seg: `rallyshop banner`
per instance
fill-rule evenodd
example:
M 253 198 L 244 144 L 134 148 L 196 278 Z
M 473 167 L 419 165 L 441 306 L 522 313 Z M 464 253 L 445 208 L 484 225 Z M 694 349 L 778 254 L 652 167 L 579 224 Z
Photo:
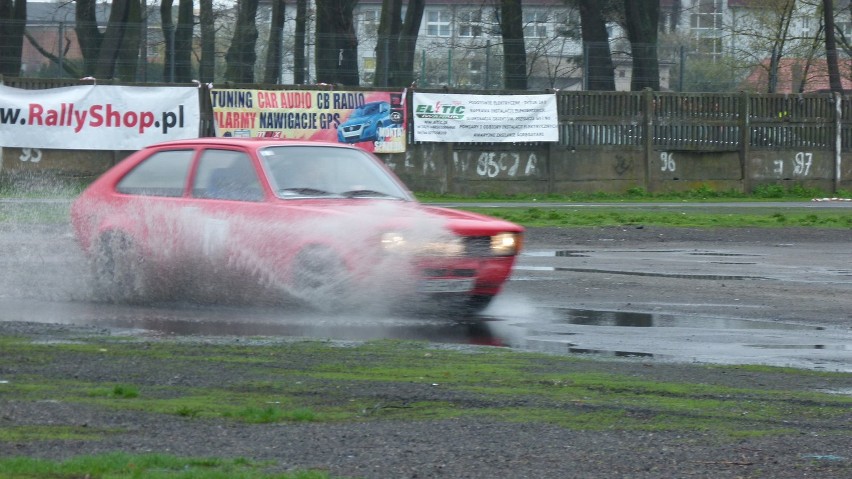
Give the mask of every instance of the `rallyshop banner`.
M 97 85 L 77 86 L 38 90 L 27 90 L 0 85 L 0 146 L 31 148 L 101 150 L 134 150 L 160 141 L 198 137 L 200 116 L 198 89 L 194 87 L 140 87 Z
M 352 144 L 368 151 L 380 153 L 405 152 L 405 92 L 387 92 L 321 91 L 287 90 L 211 89 L 211 95 L 217 136 L 286 138 L 291 139 L 320 140 Z
M 558 142 L 558 118 L 555 94 L 529 95 L 477 95 L 414 93 L 413 100 L 414 130 L 414 140 L 428 142 Z

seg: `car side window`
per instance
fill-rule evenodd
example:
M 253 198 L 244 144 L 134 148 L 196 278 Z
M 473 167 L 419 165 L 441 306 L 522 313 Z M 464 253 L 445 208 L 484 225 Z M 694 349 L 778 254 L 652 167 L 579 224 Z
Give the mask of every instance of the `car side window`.
M 263 199 L 263 191 L 250 157 L 246 153 L 230 150 L 207 149 L 202 153 L 193 185 L 193 196 L 200 198 L 251 201 L 259 201 Z
M 174 150 L 160 151 L 153 154 L 125 175 L 118 184 L 116 190 L 120 193 L 133 195 L 179 197 L 183 195 L 194 151 L 190 149 L 186 150 Z

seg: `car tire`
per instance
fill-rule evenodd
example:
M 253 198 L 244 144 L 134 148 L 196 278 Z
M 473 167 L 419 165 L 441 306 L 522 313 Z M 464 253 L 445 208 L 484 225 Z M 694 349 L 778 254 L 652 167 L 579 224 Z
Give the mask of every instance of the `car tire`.
M 475 295 L 466 299 L 464 306 L 465 312 L 469 314 L 475 314 L 480 313 L 486 309 L 490 305 L 494 298 L 494 295 Z
M 322 311 L 341 311 L 349 303 L 351 291 L 350 275 L 343 259 L 333 249 L 320 245 L 312 245 L 302 249 L 297 254 L 291 266 L 290 285 L 290 293 L 297 298 Z
M 146 298 L 149 285 L 144 260 L 135 243 L 129 236 L 119 232 L 106 232 L 100 236 L 96 242 L 92 262 L 93 275 L 96 292 L 102 299 L 110 302 L 129 303 L 141 301 Z

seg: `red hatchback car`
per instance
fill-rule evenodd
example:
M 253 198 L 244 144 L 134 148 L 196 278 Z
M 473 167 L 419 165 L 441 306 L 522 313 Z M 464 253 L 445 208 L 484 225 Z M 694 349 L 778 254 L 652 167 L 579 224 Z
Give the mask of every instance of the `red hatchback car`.
M 482 215 L 420 204 L 380 159 L 360 149 L 335 143 L 242 138 L 202 138 L 156 144 L 134 153 L 94 181 L 72 204 L 72 223 L 78 241 L 91 260 L 95 287 L 105 301 L 134 302 L 161 299 L 224 298 L 239 294 L 243 300 L 255 297 L 294 298 L 325 310 L 380 305 L 394 306 L 451 304 L 472 311 L 483 309 L 500 290 L 509 275 L 522 243 L 523 228 L 515 224 Z

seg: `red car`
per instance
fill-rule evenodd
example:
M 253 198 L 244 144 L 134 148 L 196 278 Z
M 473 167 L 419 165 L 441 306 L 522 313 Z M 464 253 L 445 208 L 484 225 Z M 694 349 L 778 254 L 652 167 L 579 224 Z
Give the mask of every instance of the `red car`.
M 155 298 L 252 297 L 295 298 L 324 309 L 375 306 L 425 305 L 430 308 L 445 301 L 470 311 L 483 309 L 500 290 L 509 275 L 522 243 L 523 228 L 515 224 L 482 215 L 420 204 L 379 158 L 358 148 L 332 143 L 256 138 L 204 138 L 161 143 L 137 151 L 98 178 L 75 201 L 71 209 L 72 223 L 78 241 L 91 260 L 96 289 L 109 301 L 136 302 Z

